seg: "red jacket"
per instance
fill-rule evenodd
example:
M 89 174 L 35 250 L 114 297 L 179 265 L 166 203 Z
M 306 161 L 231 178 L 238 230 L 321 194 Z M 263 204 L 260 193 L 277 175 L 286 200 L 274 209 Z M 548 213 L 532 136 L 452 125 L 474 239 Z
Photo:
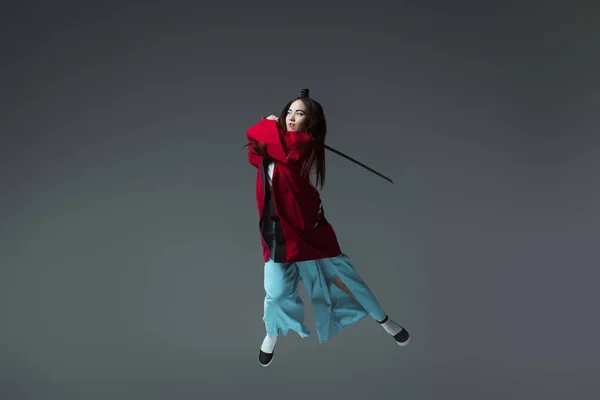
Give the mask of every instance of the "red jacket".
M 341 252 L 333 227 L 325 219 L 320 194 L 307 177 L 300 177 L 301 162 L 308 156 L 310 149 L 301 146 L 311 140 L 307 133 L 299 132 L 279 132 L 276 121 L 263 118 L 260 122 L 248 129 L 246 136 L 249 141 L 248 156 L 251 165 L 257 168 L 256 189 L 256 198 L 259 215 L 259 226 L 262 233 L 266 186 L 266 161 L 275 161 L 272 182 L 272 193 L 275 209 L 284 237 L 283 249 L 274 253 L 283 255 L 275 258 L 275 262 L 294 262 L 327 258 L 338 256 Z M 252 139 L 267 145 L 267 155 L 272 160 L 265 160 L 260 156 L 253 153 L 251 143 Z M 271 254 L 263 235 L 261 235 L 264 261 L 268 261 Z

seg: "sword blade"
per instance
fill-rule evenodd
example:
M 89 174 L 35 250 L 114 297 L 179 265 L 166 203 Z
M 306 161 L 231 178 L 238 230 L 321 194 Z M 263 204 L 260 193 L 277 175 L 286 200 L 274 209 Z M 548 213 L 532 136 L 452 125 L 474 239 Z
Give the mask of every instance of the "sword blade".
M 393 184 L 393 181 L 389 178 L 369 167 L 364 164 L 345 154 L 325 144 L 325 148 L 349 160 L 377 175 Z

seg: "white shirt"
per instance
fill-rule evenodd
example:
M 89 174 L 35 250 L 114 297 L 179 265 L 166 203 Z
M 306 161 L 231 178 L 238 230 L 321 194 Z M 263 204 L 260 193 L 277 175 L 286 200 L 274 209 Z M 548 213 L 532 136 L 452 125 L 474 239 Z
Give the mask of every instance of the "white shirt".
M 270 187 L 272 187 L 272 179 L 275 165 L 273 161 L 271 161 L 268 166 L 268 182 Z

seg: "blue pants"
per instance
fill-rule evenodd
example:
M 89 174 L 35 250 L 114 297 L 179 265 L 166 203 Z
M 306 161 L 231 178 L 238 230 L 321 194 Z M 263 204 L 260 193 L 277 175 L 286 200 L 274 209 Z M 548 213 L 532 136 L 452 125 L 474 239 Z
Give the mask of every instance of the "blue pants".
M 264 286 L 266 294 L 264 302 L 264 318 L 267 334 L 272 337 L 277 337 L 279 332 L 285 337 L 290 329 L 295 331 L 303 338 L 310 335 L 310 330 L 304 325 L 304 304 L 298 294 L 299 282 L 303 282 L 313 307 L 316 328 L 320 344 L 325 342 L 348 325 L 354 324 L 369 314 L 376 320 L 383 320 L 386 315 L 376 298 L 353 267 L 348 256 L 342 254 L 337 257 L 292 263 L 275 263 L 272 257 L 264 266 Z M 360 304 L 333 283 L 336 276 L 343 282 Z M 274 248 L 274 222 L 266 232 L 266 237 L 271 243 L 271 248 Z

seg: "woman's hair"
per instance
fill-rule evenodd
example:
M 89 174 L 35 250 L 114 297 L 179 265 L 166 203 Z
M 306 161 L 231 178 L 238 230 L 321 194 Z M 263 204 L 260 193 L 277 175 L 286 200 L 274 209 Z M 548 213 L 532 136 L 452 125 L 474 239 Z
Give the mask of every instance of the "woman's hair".
M 311 137 L 309 157 L 302 162 L 301 175 L 308 176 L 315 168 L 316 178 L 315 184 L 322 189 L 325 182 L 325 139 L 327 130 L 327 126 L 323 108 L 320 103 L 309 97 L 309 89 L 306 88 L 301 90 L 300 96 L 288 102 L 282 111 L 277 122 L 277 126 L 280 131 L 286 131 L 286 119 L 287 113 L 292 103 L 297 100 L 304 102 L 306 114 L 304 127 L 302 131 L 307 133 Z

